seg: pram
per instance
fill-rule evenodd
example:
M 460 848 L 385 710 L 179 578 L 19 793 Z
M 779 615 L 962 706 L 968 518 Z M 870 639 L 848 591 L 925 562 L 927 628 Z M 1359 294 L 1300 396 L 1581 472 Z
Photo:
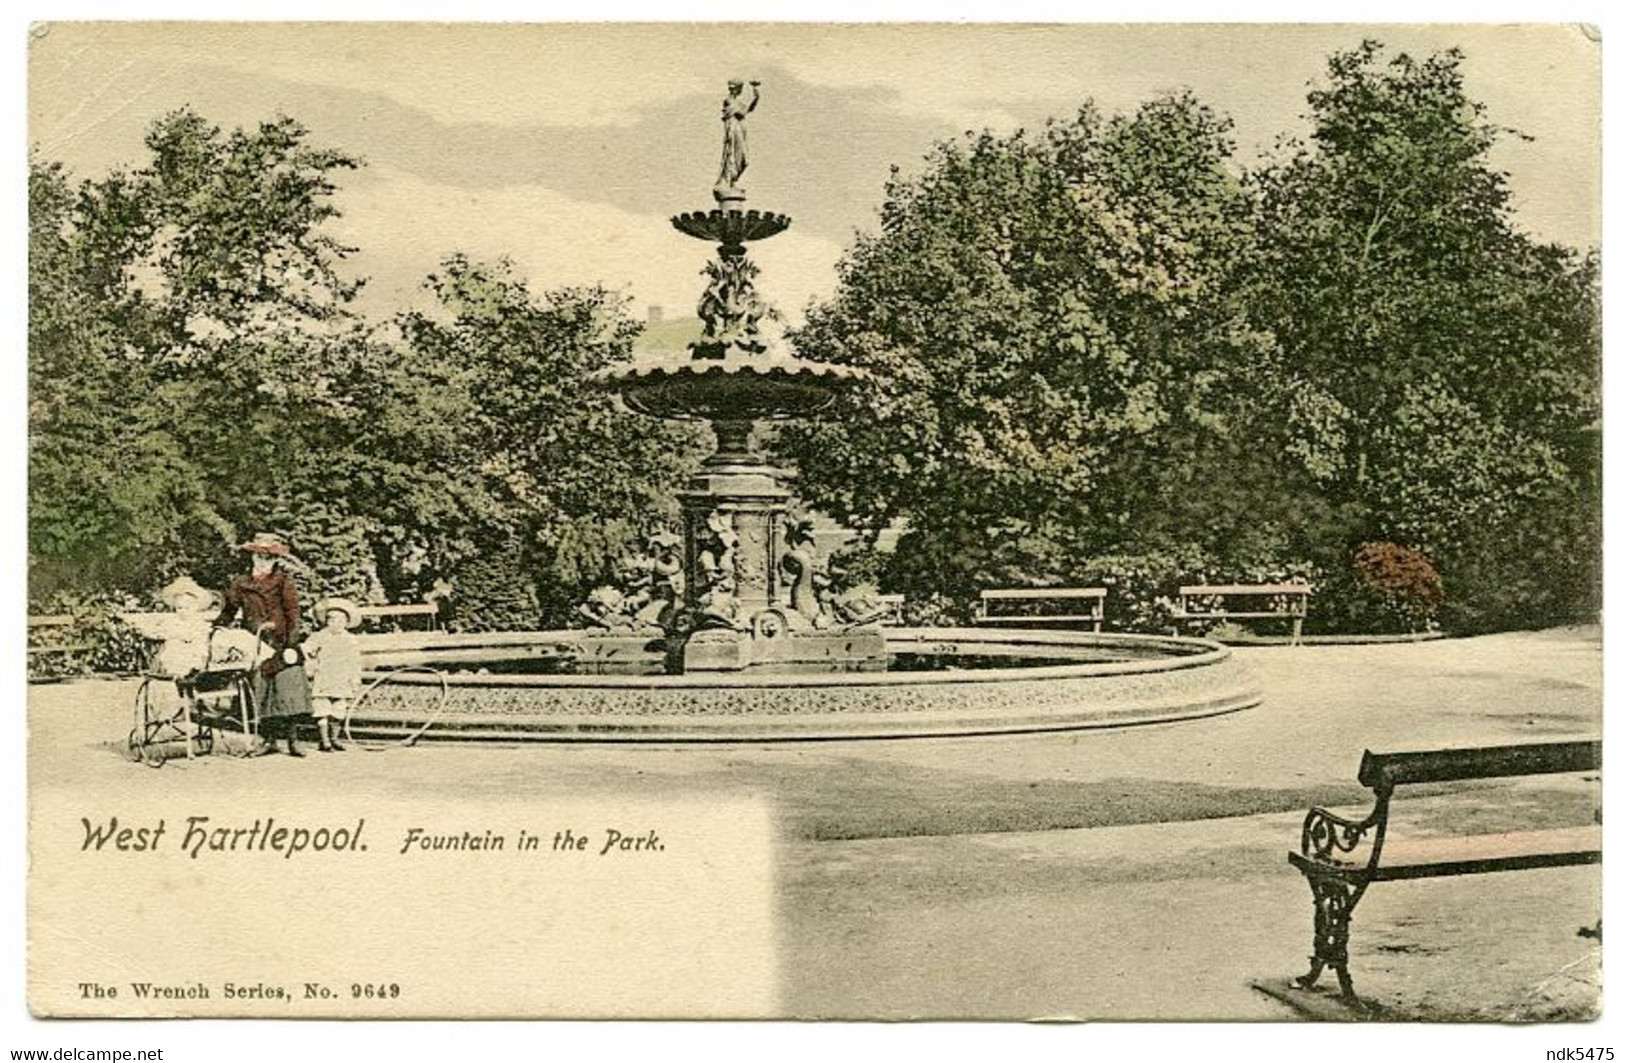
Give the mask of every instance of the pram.
M 250 752 L 259 724 L 253 693 L 252 673 L 265 659 L 267 648 L 253 633 L 237 629 L 212 629 L 200 640 L 179 637 L 172 629 L 156 636 L 164 641 L 153 658 L 155 666 L 146 673 L 135 698 L 134 723 L 127 742 L 134 758 L 156 767 L 173 755 L 177 743 L 187 759 L 214 752 L 217 729 L 235 730 L 243 736 L 241 753 Z M 154 638 L 154 625 L 135 623 L 137 629 Z

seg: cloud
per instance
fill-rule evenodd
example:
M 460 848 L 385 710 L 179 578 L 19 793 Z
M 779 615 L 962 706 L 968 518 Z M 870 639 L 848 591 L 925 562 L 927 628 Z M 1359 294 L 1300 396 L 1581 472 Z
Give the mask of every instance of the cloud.
M 1249 163 L 1283 131 L 1301 132 L 1306 84 L 1323 76 L 1326 55 L 1371 34 L 1423 54 L 1462 43 L 1470 93 L 1486 101 L 1490 118 L 1540 137 L 1533 146 L 1509 141 L 1493 159 L 1508 170 L 1523 224 L 1542 237 L 1584 245 L 1599 239 L 1598 68 L 1595 45 L 1558 27 L 1178 26 L 435 25 L 431 24 L 97 24 L 61 24 L 30 47 L 30 132 L 42 155 L 86 174 L 142 161 L 142 132 L 154 118 L 185 103 L 227 128 L 287 113 L 310 127 L 313 141 L 364 156 L 375 174 L 346 177 L 344 201 L 355 225 L 376 236 L 402 225 L 453 239 L 461 230 L 528 244 L 531 230 L 558 230 L 558 221 L 522 213 L 562 205 L 625 232 L 661 233 L 665 215 L 709 207 L 720 141 L 718 107 L 726 78 L 745 73 L 764 81 L 762 105 L 750 119 L 751 167 L 745 178 L 752 206 L 794 214 L 795 229 L 763 249 L 764 260 L 800 246 L 817 267 L 785 262 L 781 277 L 797 293 L 820 290 L 833 247 L 848 244 L 855 229 L 874 229 L 891 166 L 914 173 L 935 141 L 986 127 L 1004 132 L 1072 114 L 1090 97 L 1107 113 L 1130 110 L 1157 93 L 1189 87 L 1207 104 L 1235 118 L 1240 163 Z M 537 265 L 552 271 L 614 270 L 604 238 L 583 221 Z M 628 274 L 664 305 L 687 305 L 696 295 L 642 262 Z M 434 197 L 419 203 L 381 193 L 383 183 L 405 189 L 408 178 Z M 376 260 L 379 289 L 404 266 Z M 457 208 L 469 199 L 483 204 L 483 214 Z M 454 226 L 432 216 L 450 209 Z M 562 265 L 577 254 L 584 270 Z
M 629 295 L 638 309 L 657 304 L 672 318 L 691 315 L 705 284 L 699 272 L 714 249 L 673 230 L 667 216 L 627 211 L 610 205 L 577 199 L 538 184 L 478 188 L 433 182 L 418 175 L 387 168 L 373 168 L 366 179 L 343 192 L 338 200 L 346 215 L 333 226 L 337 236 L 360 249 L 351 266 L 369 277 L 362 308 L 381 315 L 405 306 L 427 305 L 421 282 L 453 251 L 479 260 L 510 257 L 535 292 L 551 287 L 601 284 Z M 839 244 L 793 229 L 751 248 L 763 272 L 757 285 L 766 299 L 795 321 L 807 300 L 831 293 Z
M 411 50 L 417 31 L 406 33 L 393 66 L 380 64 L 329 68 L 316 61 L 329 52 L 304 53 L 299 77 L 274 37 L 264 42 L 264 62 L 240 57 L 241 44 L 181 53 L 160 33 L 145 51 L 121 53 L 99 34 L 37 49 L 32 65 L 31 133 L 42 154 L 85 174 L 142 160 L 141 133 L 158 116 L 187 104 L 226 128 L 254 123 L 283 112 L 309 127 L 314 141 L 360 155 L 373 165 L 419 176 L 429 183 L 477 188 L 542 185 L 577 199 L 629 210 L 673 213 L 708 207 L 720 149 L 719 106 L 726 78 L 700 89 L 693 77 L 629 79 L 661 91 L 630 93 L 614 124 L 583 120 L 593 109 L 575 106 L 583 94 L 620 98 L 621 83 L 589 63 L 552 76 L 570 87 L 558 97 L 522 83 L 508 83 L 504 107 L 421 106 L 409 100 L 457 95 L 444 64 L 467 49 L 436 48 L 423 57 Z M 844 243 L 856 228 L 870 226 L 892 161 L 911 163 L 952 127 L 911 117 L 892 107 L 887 89 L 829 89 L 806 83 L 778 67 L 758 66 L 749 72 L 765 81 L 763 105 L 750 121 L 751 167 L 745 181 L 754 206 L 795 214 L 799 230 Z M 438 89 L 405 91 L 414 79 Z M 483 77 L 474 101 L 490 91 Z

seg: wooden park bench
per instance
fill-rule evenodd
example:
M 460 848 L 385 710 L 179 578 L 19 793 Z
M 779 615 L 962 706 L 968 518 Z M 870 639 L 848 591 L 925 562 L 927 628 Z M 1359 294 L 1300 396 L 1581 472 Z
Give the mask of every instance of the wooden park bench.
M 1089 624 L 1095 632 L 1100 632 L 1104 618 L 1104 604 L 1107 592 L 1104 588 L 1019 588 L 985 590 L 981 592 L 976 621 L 982 624 Z M 1059 606 L 1060 612 L 1047 612 L 1043 606 Z
M 27 648 L 28 675 L 31 679 L 51 677 L 51 670 L 41 662 L 45 659 L 60 656 L 71 659 L 73 655 L 92 651 L 97 647 L 91 642 L 50 641 L 53 629 L 71 629 L 75 624 L 75 618 L 68 614 L 37 614 L 27 617 L 27 627 L 31 644 Z
M 1190 585 L 1179 587 L 1179 608 L 1171 616 L 1177 622 L 1194 622 L 1243 619 L 1289 619 L 1291 623 L 1291 641 L 1295 645 L 1301 641 L 1302 624 L 1313 588 L 1309 583 Z M 1230 603 L 1237 599 L 1245 600 L 1234 606 Z
M 1309 811 L 1303 824 L 1299 851 L 1288 853 L 1289 862 L 1303 873 L 1312 892 L 1314 909 L 1313 953 L 1309 972 L 1295 981 L 1300 988 L 1312 987 L 1326 966 L 1336 971 L 1343 1000 L 1359 1007 L 1348 968 L 1349 925 L 1353 911 L 1370 884 L 1387 881 L 1600 863 L 1602 838 L 1600 825 L 1554 828 L 1504 833 L 1397 839 L 1388 837 L 1390 802 L 1396 788 L 1405 785 L 1600 770 L 1601 741 L 1561 742 L 1379 754 L 1365 751 L 1357 779 L 1375 792 L 1375 808 L 1361 820 L 1346 819 L 1318 807 Z
M 881 594 L 876 596 L 876 601 L 886 610 L 877 622 L 883 626 L 900 626 L 903 621 L 903 611 L 905 603 L 905 596 L 901 594 Z
M 360 617 L 363 621 L 374 622 L 396 618 L 426 617 L 427 630 L 432 631 L 437 630 L 438 625 L 439 607 L 436 603 L 431 603 L 372 606 L 363 606 L 359 608 Z

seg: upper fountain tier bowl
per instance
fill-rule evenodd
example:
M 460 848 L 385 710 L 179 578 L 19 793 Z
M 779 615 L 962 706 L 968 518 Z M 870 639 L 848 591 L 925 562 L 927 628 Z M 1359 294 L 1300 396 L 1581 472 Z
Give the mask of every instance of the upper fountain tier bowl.
M 740 246 L 747 242 L 764 239 L 778 234 L 790 226 L 791 218 L 787 215 L 772 212 L 728 210 L 713 210 L 706 212 L 691 212 L 673 216 L 670 220 L 675 228 L 689 236 L 728 246 Z

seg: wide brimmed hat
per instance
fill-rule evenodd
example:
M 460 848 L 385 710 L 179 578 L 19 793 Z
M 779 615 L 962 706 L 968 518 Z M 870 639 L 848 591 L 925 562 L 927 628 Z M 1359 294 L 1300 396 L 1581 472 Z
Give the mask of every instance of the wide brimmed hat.
M 168 607 L 178 611 L 190 608 L 202 609 L 212 607 L 214 600 L 213 594 L 189 576 L 181 576 L 162 588 L 158 593 L 159 600 Z
M 346 615 L 346 628 L 355 628 L 361 620 L 360 609 L 356 603 L 348 598 L 338 597 L 331 597 L 318 602 L 314 609 L 318 622 L 325 624 L 328 616 L 332 611 L 337 610 Z
M 284 540 L 275 533 L 262 533 L 255 534 L 253 539 L 240 545 L 240 550 L 251 553 L 263 554 L 281 557 L 289 554 L 289 548 Z

